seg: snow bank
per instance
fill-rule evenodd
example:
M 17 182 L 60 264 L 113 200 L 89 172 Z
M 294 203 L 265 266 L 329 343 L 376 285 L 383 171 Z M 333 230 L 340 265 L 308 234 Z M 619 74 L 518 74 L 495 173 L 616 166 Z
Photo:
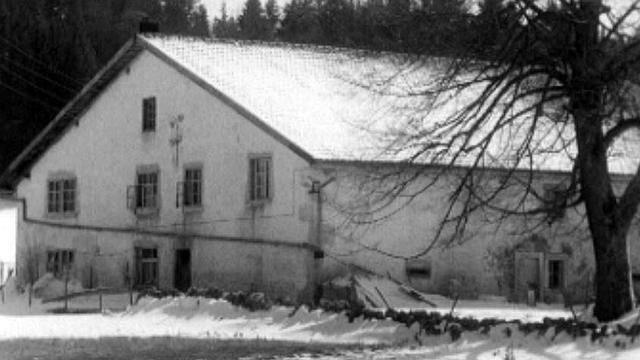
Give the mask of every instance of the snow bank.
M 304 306 L 297 309 L 279 306 L 267 311 L 259 311 L 251 312 L 222 300 L 199 298 L 180 297 L 158 299 L 144 298 L 136 305 L 119 316 L 123 319 L 135 319 L 142 321 L 151 317 L 165 320 L 176 326 L 185 325 L 185 328 L 197 329 L 203 324 L 207 325 L 204 329 L 200 327 L 200 334 L 205 333 L 217 338 L 243 338 L 342 344 L 390 344 L 405 343 L 414 337 L 417 332 L 417 326 L 410 328 L 391 320 L 378 320 L 368 321 L 360 318 L 350 322 L 344 314 L 329 313 L 318 310 L 310 310 Z
M 502 323 L 482 331 L 463 331 L 454 340 L 450 331 L 437 335 L 422 333 L 416 323 L 410 327 L 390 320 L 364 320 L 361 316 L 350 323 L 345 315 L 304 308 L 274 307 L 268 311 L 251 312 L 222 300 L 191 297 L 170 298 L 142 298 L 139 303 L 122 313 L 114 314 L 0 316 L 0 341 L 21 342 L 20 349 L 28 348 L 30 339 L 43 346 L 59 347 L 61 343 L 80 344 L 91 339 L 135 339 L 128 342 L 132 352 L 145 341 L 163 338 L 176 345 L 194 340 L 247 341 L 247 347 L 257 340 L 313 344 L 327 344 L 328 348 L 337 345 L 390 345 L 399 347 L 356 354 L 345 354 L 345 358 L 358 359 L 385 358 L 430 359 L 484 359 L 505 358 L 506 349 L 511 349 L 517 359 L 640 359 L 640 341 L 634 342 L 630 336 L 614 335 L 591 340 L 590 336 L 573 337 L 571 333 L 554 327 L 530 327 L 527 332 L 517 323 Z M 59 339 L 52 342 L 38 343 L 36 339 Z M 450 322 L 449 327 L 464 327 L 463 323 Z
M 6 279 L 6 281 L 3 286 L 5 298 L 10 297 L 15 297 L 20 295 L 20 291 L 18 289 L 15 276 L 11 276 Z
M 65 280 L 57 278 L 51 273 L 46 273 L 35 282 L 33 286 L 33 293 L 35 297 L 44 299 L 65 296 Z M 81 284 L 77 279 L 69 279 L 67 291 L 70 294 L 83 291 L 84 289 Z

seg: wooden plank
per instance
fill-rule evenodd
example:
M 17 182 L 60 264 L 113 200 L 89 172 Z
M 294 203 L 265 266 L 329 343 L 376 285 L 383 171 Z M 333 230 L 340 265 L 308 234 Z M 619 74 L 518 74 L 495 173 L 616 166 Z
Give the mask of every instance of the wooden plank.
M 95 289 L 91 289 L 79 292 L 70 293 L 66 296 L 61 296 L 43 299 L 42 303 L 57 302 L 85 296 L 89 296 L 98 294 L 99 295 L 128 293 L 129 291 L 128 289 L 116 288 L 97 288 Z

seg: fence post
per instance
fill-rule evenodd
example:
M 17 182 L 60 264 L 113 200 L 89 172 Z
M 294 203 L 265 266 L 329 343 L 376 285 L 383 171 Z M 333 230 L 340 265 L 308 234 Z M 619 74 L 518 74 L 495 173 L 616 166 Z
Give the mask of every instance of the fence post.
M 93 267 L 91 263 L 89 266 L 89 289 L 93 289 Z
M 131 272 L 132 272 L 129 265 L 129 262 L 127 262 L 126 265 L 126 270 L 128 275 L 127 279 L 127 283 L 129 290 L 129 301 L 131 307 L 133 304 L 133 280 Z
M 65 299 L 64 304 L 64 311 L 65 313 L 68 312 L 68 289 L 69 275 L 69 271 L 68 267 L 65 266 L 64 273 L 65 271 L 65 278 L 64 295 Z

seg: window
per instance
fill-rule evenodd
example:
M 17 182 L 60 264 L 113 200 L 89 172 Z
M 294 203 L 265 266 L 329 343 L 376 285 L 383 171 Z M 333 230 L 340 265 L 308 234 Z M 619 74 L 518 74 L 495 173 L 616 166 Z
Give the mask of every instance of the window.
M 137 179 L 135 197 L 135 208 L 158 208 L 158 171 L 149 171 L 147 172 L 139 172 L 137 175 Z
M 66 271 L 70 270 L 73 266 L 74 258 L 74 250 L 52 250 L 47 252 L 47 260 L 46 267 L 47 271 L 58 277 L 64 275 Z
M 566 199 L 566 189 L 562 185 L 558 185 L 546 184 L 544 187 L 544 207 L 548 208 L 547 216 L 550 222 L 564 218 L 565 213 L 567 200 Z
M 548 260 L 548 288 L 551 289 L 556 289 L 556 290 L 564 288 L 564 260 L 558 259 Z
M 149 248 L 135 247 L 136 271 L 136 285 L 144 287 L 149 286 L 158 286 L 158 252 L 157 248 Z
M 76 198 L 76 180 L 73 178 L 68 178 L 64 179 L 48 180 L 47 197 L 47 212 L 50 214 L 74 214 L 76 211 L 76 206 L 75 202 Z
M 431 262 L 427 259 L 411 259 L 407 260 L 405 264 L 407 276 L 410 278 L 414 278 L 419 277 L 427 279 L 431 277 Z
M 144 132 L 151 131 L 155 131 L 156 123 L 156 98 L 154 97 L 143 98 L 143 103 L 142 126 L 142 131 Z
M 259 202 L 268 200 L 272 198 L 271 177 L 271 157 L 267 156 L 259 157 L 250 158 L 249 191 L 249 200 L 252 202 Z
M 185 207 L 196 207 L 202 205 L 202 168 L 186 168 L 184 175 L 184 186 L 183 203 Z

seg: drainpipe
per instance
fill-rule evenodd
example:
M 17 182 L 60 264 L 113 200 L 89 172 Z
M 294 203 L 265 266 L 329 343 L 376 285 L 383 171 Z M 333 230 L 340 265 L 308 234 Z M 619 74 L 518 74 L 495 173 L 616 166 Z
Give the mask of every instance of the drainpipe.
M 319 278 L 318 279 L 319 269 L 319 259 L 324 257 L 321 246 L 323 214 L 322 209 L 323 206 L 322 189 L 337 179 L 332 177 L 321 183 L 318 181 L 313 181 L 309 194 L 317 194 L 316 209 L 316 224 L 314 244 L 318 250 L 314 251 L 313 273 L 312 280 L 314 287 L 313 302 L 317 303 L 320 299 L 322 295 L 318 284 Z

